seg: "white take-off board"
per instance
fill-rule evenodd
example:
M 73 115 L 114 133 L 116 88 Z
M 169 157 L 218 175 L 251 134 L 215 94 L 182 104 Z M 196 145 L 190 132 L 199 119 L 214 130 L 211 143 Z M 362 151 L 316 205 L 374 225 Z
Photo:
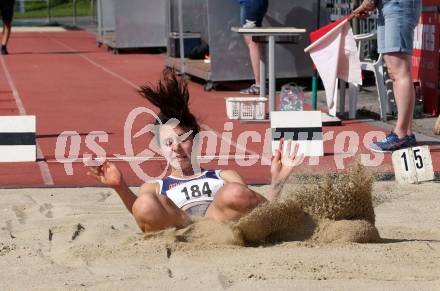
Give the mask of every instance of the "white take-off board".
M 36 161 L 36 120 L 35 116 L 0 116 L 0 162 L 29 162 Z
M 392 156 L 392 160 L 395 173 L 396 180 L 400 183 L 411 183 L 411 184 L 434 180 L 435 177 L 433 167 L 430 151 L 428 146 L 419 146 L 421 147 L 416 147 L 404 149 L 393 152 Z
M 272 150 L 274 151 L 278 148 L 280 139 L 284 138 L 285 142 L 292 139 L 295 144 L 299 144 L 299 154 L 304 154 L 304 156 L 322 156 L 324 155 L 322 122 L 321 111 L 273 111 L 270 116 L 272 132 Z M 285 152 L 285 147 L 282 151 Z M 287 144 L 286 142 L 284 148 Z

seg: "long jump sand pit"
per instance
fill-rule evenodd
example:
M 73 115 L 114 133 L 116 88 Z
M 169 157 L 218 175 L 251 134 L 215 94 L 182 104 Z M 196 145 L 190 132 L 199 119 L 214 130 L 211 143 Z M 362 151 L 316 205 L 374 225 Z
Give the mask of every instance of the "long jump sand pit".
M 401 186 L 393 182 L 376 182 L 369 187 L 368 178 L 354 179 L 347 176 L 340 178 L 334 176 L 332 184 L 325 180 L 286 187 L 281 202 L 263 206 L 238 223 L 230 226 L 199 219 L 186 229 L 165 231 L 145 236 L 141 234 L 131 216 L 124 208 L 118 197 L 110 189 L 98 188 L 0 190 L 0 290 L 188 290 L 196 288 L 202 290 L 440 290 L 440 183 L 434 182 L 418 185 Z M 257 191 L 265 193 L 268 187 L 258 187 Z M 316 198 L 316 193 L 321 193 L 322 198 Z M 374 205 L 375 215 L 369 205 Z M 341 202 L 351 200 L 347 205 Z

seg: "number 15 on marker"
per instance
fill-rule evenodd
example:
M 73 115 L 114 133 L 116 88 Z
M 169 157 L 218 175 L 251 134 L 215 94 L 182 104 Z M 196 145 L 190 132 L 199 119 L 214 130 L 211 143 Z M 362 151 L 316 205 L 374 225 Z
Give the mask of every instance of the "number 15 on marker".
M 421 149 L 419 148 L 413 148 L 409 150 L 412 150 L 413 154 L 412 156 L 413 156 L 415 164 L 416 170 L 423 170 L 424 165 L 423 162 L 422 156 L 420 155 Z M 408 159 L 410 159 L 410 154 L 406 151 L 404 151 L 401 156 L 402 162 L 402 169 L 403 169 L 407 172 L 411 171 L 410 170 L 410 165 L 411 167 L 414 163 L 409 163 Z
M 405 149 L 394 152 L 392 156 L 393 164 L 395 172 L 396 180 L 401 183 L 417 183 L 425 181 L 429 181 L 434 179 L 434 174 L 432 162 L 430 152 L 428 146 L 424 146 L 420 147 L 409 148 Z

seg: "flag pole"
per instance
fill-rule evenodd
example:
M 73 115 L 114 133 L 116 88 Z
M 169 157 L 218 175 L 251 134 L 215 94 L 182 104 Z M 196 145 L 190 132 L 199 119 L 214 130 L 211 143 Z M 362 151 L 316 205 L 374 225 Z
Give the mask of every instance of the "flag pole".
M 318 81 L 319 75 L 317 70 L 314 66 L 312 81 L 312 110 L 317 110 L 317 99 L 318 85 Z M 347 22 L 351 20 L 359 14 L 360 6 L 359 8 L 352 12 L 347 19 Z M 318 13 L 317 20 L 317 29 L 321 28 L 320 27 L 320 0 L 318 0 L 318 4 L 317 13 Z
M 312 80 L 312 110 L 316 111 L 317 109 L 317 102 L 318 82 L 318 78 L 319 76 L 316 67 L 314 67 L 313 75 Z M 321 2 L 322 1 L 318 0 L 317 4 L 317 29 L 321 28 L 320 27 L 320 14 Z

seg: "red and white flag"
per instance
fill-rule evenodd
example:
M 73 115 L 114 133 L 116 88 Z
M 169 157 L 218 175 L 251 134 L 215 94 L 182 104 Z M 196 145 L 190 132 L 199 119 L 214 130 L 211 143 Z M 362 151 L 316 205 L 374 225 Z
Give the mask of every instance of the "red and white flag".
M 310 38 L 312 42 L 304 51 L 309 53 L 320 76 L 323 82 L 326 93 L 327 104 L 329 109 L 335 105 L 335 92 L 337 88 L 337 79 L 341 79 L 347 82 L 362 85 L 361 66 L 353 33 L 349 22 L 350 16 L 349 16 L 330 24 L 315 31 L 310 34 Z

